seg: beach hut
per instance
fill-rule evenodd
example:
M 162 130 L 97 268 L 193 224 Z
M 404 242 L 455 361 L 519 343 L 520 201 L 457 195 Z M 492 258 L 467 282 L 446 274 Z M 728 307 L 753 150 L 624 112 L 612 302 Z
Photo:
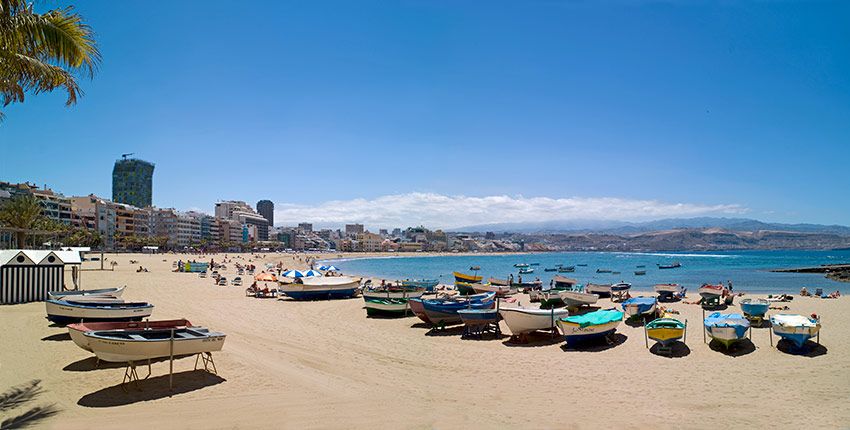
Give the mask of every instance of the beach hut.
M 65 262 L 62 258 L 63 256 L 69 259 L 71 264 L 80 264 L 79 253 L 71 251 L 27 250 L 1 250 L 0 255 L 0 304 L 12 304 L 46 300 L 49 291 L 60 291 L 64 289 Z

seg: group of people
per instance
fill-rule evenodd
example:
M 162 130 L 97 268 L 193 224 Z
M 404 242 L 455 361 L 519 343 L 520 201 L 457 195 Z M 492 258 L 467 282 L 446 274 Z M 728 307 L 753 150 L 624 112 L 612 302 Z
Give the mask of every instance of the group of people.
M 825 298 L 838 298 L 842 295 L 841 294 L 839 290 L 837 290 L 833 292 L 827 295 L 828 294 L 823 294 L 818 297 Z M 817 296 L 817 295 L 810 293 L 806 287 L 802 287 L 800 293 L 801 296 L 806 296 L 804 297 L 813 296 Z

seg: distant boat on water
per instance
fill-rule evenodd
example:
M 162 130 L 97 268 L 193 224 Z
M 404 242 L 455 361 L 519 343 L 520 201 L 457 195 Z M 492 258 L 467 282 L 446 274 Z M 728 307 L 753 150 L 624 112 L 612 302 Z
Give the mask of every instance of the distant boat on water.
M 561 273 L 570 273 L 575 272 L 575 266 L 563 266 L 558 268 L 558 272 Z
M 521 268 L 518 273 L 521 274 L 530 274 L 534 272 L 534 269 L 530 268 Z
M 637 270 L 633 273 L 637 276 L 642 276 L 647 274 L 646 270 Z
M 675 262 L 671 264 L 657 264 L 658 269 L 673 269 L 681 267 L 681 263 L 677 262 Z
M 559 270 L 558 268 L 545 268 L 544 271 L 547 272 L 555 272 Z
M 612 273 L 612 270 L 608 269 L 597 268 L 596 273 Z

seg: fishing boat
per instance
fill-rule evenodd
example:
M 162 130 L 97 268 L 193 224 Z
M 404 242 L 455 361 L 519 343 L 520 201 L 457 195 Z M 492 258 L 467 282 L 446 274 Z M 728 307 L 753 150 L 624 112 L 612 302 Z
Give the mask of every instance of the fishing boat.
M 424 322 L 429 325 L 433 325 L 425 312 L 424 306 L 421 298 L 408 299 L 408 306 L 411 312 L 418 317 Z
M 656 264 L 659 270 L 660 269 L 673 269 L 681 267 L 681 265 L 679 262 L 675 262 L 671 264 Z
M 154 306 L 144 302 L 121 303 L 105 302 L 79 302 L 60 300 L 46 300 L 46 307 L 47 319 L 61 325 L 83 321 L 139 321 L 151 315 Z
M 542 281 L 538 280 L 528 282 L 515 282 L 511 285 L 524 292 L 528 292 L 542 289 L 543 285 Z
M 603 273 L 612 273 L 612 270 L 610 269 L 597 268 L 596 273 L 600 274 Z
M 721 285 L 703 284 L 698 291 L 700 296 L 705 299 L 709 300 L 713 299 L 715 300 L 719 298 L 722 294 L 725 286 Z
M 554 287 L 560 289 L 571 289 L 580 282 L 576 279 L 564 277 L 565 276 L 556 275 L 553 279 Z
M 618 282 L 620 283 L 615 283 L 610 286 L 612 294 L 623 293 L 629 290 L 630 290 L 632 285 L 630 283 L 622 282 Z
M 502 307 L 499 311 L 505 323 L 513 335 L 520 335 L 539 330 L 550 330 L 554 328 L 558 319 L 569 315 L 568 309 L 550 309 L 546 310 L 542 309 L 508 308 Z
M 647 337 L 659 343 L 663 347 L 667 347 L 674 342 L 681 339 L 685 336 L 686 324 L 674 318 L 663 316 L 665 317 L 655 319 L 645 325 Z
M 821 327 L 819 319 L 793 314 L 778 314 L 770 317 L 772 329 L 774 334 L 793 343 L 799 349 L 811 338 L 817 336 Z
M 576 264 L 576 266 L 581 267 L 587 267 L 587 264 Z
M 657 306 L 657 299 L 654 297 L 634 297 L 624 301 L 622 304 L 622 308 L 628 319 L 629 318 L 641 318 L 655 314 Z
M 558 272 L 561 273 L 570 273 L 575 272 L 575 266 L 562 266 L 558 268 Z
M 532 268 L 523 268 L 518 271 L 519 274 L 529 274 L 534 273 L 534 269 Z
M 547 309 L 555 307 L 564 307 L 565 304 L 561 297 L 559 293 L 564 290 L 560 289 L 551 289 L 547 290 L 540 290 L 536 292 L 539 294 L 540 309 Z
M 600 297 L 610 297 L 612 292 L 610 284 L 600 284 L 588 283 L 585 287 L 585 292 L 598 295 Z
M 475 283 L 465 282 L 456 282 L 455 287 L 459 294 L 463 295 L 467 295 L 476 294 L 476 290 L 472 287 L 476 284 Z
M 646 265 L 636 265 L 636 268 L 641 269 L 646 267 Z
M 191 327 L 192 323 L 185 319 L 176 319 L 174 320 L 144 321 L 118 322 L 114 321 L 106 322 L 90 322 L 86 321 L 78 323 L 74 323 L 67 326 L 69 334 L 73 342 L 79 347 L 87 351 L 93 351 L 83 333 L 95 331 L 129 330 L 150 329 L 165 329 Z
M 495 293 L 492 292 L 483 294 L 461 298 L 441 299 L 423 299 L 424 312 L 433 325 L 443 325 L 460 323 L 461 319 L 458 311 L 462 309 L 489 309 L 494 307 L 495 303 Z
M 364 306 L 368 316 L 406 316 L 410 311 L 409 300 L 401 298 L 368 298 L 364 295 Z
M 60 291 L 54 291 L 48 292 L 49 299 L 60 300 L 77 300 L 82 297 L 95 296 L 121 297 L 126 287 L 125 285 L 120 287 L 100 289 L 88 290 Z
M 341 276 L 326 276 L 322 277 L 307 277 L 297 278 L 295 282 L 291 283 L 280 283 L 279 291 L 285 294 L 289 297 L 295 300 L 309 300 L 330 299 L 349 298 L 355 295 L 360 285 L 360 281 L 351 277 Z
M 510 286 L 510 282 L 506 279 L 502 279 L 494 278 L 490 277 L 492 278 L 488 278 L 488 283 L 492 284 L 493 285 L 506 286 Z
M 470 275 L 459 272 L 453 272 L 454 277 L 456 282 L 477 283 L 482 281 L 483 277 L 481 276 Z
M 547 272 L 557 272 L 558 270 L 557 266 L 556 268 L 544 268 L 544 271 Z
M 529 264 L 525 263 L 518 263 L 513 265 L 515 266 L 513 267 L 518 268 L 525 268 L 529 267 Z
M 422 288 L 412 288 L 382 287 L 371 287 L 364 290 L 362 294 L 365 299 L 408 299 L 421 297 L 426 291 Z
M 475 293 L 481 293 L 494 292 L 497 297 L 504 297 L 516 293 L 516 289 L 512 289 L 511 287 L 505 285 L 501 285 L 487 284 L 480 283 L 478 284 L 469 284 Z
M 574 290 L 564 290 L 559 292 L 560 298 L 568 308 L 575 308 L 583 306 L 587 306 L 595 304 L 600 297 L 596 294 Z
M 682 295 L 684 289 L 681 285 L 673 283 L 669 283 L 667 284 L 657 284 L 653 286 L 654 291 L 658 294 L 659 298 L 670 300 L 674 297 Z
M 725 314 L 718 312 L 714 312 L 707 316 L 704 321 L 705 329 L 710 337 L 724 345 L 727 349 L 733 344 L 744 339 L 750 326 L 749 321 L 741 314 L 733 313 Z
M 163 357 L 198 354 L 218 351 L 222 349 L 226 337 L 224 333 L 210 331 L 203 327 L 186 327 L 173 329 L 150 329 L 92 331 L 83 333 L 86 338 L 91 349 L 100 361 L 115 362 L 132 362 Z
M 439 283 L 439 281 L 435 279 L 409 279 L 401 281 L 401 286 L 408 288 L 423 288 L 427 291 L 433 291 Z
M 560 318 L 557 322 L 559 328 L 564 336 L 568 346 L 573 346 L 581 342 L 607 336 L 613 333 L 623 318 L 623 312 L 612 310 L 600 310 L 591 312 L 585 314 Z
M 637 270 L 633 273 L 637 276 L 642 276 L 647 274 L 646 270 Z
M 764 299 L 756 298 L 745 298 L 740 301 L 741 310 L 748 319 L 762 320 L 769 309 L 770 302 Z
M 479 266 L 472 266 L 468 269 L 471 271 L 476 272 L 481 270 L 481 267 Z
M 485 309 L 462 309 L 457 312 L 461 319 L 461 321 L 464 325 L 464 335 L 471 335 L 469 334 L 479 335 L 488 329 L 488 327 L 494 327 L 494 330 L 497 335 L 500 333 L 498 326 L 500 316 L 499 311 L 494 308 L 489 308 Z

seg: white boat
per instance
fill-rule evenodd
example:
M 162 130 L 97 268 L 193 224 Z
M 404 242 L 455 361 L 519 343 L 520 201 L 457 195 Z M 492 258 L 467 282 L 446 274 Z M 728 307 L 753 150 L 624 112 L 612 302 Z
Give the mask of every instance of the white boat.
M 70 324 L 67 326 L 70 337 L 76 345 L 85 350 L 91 351 L 88 339 L 84 335 L 85 332 L 115 330 L 161 329 L 179 328 L 192 326 L 190 321 L 183 319 L 175 320 L 145 321 L 121 322 L 83 322 Z
M 82 321 L 139 321 L 150 316 L 154 306 L 146 302 L 119 303 L 79 302 L 56 300 L 46 300 L 47 319 L 60 325 Z
M 362 294 L 365 299 L 401 299 L 420 298 L 425 292 L 424 288 L 418 291 L 414 290 L 406 290 L 400 291 L 396 290 L 382 291 L 379 289 L 365 289 Z
M 128 330 L 113 330 L 84 332 L 85 336 L 91 349 L 100 360 L 110 362 L 132 362 L 163 357 L 178 356 L 220 351 L 224 343 L 226 335 L 219 332 L 212 332 L 202 327 L 188 327 L 173 330 L 174 335 L 172 348 L 172 329 Z
M 728 348 L 734 343 L 743 340 L 746 336 L 747 332 L 750 328 L 750 322 L 741 314 L 733 313 L 725 314 L 718 312 L 713 312 L 704 319 L 704 326 L 706 331 L 711 338 L 718 341 Z
M 560 297 L 567 307 L 576 307 L 595 304 L 600 297 L 596 294 L 570 290 L 564 290 L 559 292 Z
M 600 297 L 610 297 L 612 289 L 610 284 L 598 284 L 588 283 L 585 287 L 585 292 L 589 293 L 596 294 Z
M 309 300 L 353 297 L 360 285 L 360 281 L 349 277 L 342 276 L 340 277 L 310 277 L 298 278 L 297 282 L 284 284 L 280 285 L 279 291 L 296 300 Z
M 63 300 L 70 301 L 78 303 L 110 303 L 114 304 L 121 303 L 125 303 L 124 299 L 119 297 L 102 295 L 87 295 L 83 296 L 74 296 L 73 298 L 59 299 L 55 300 Z
M 549 330 L 556 326 L 558 319 L 570 315 L 567 309 L 540 309 L 506 308 L 502 307 L 499 311 L 501 315 L 512 334 L 518 335 L 538 330 Z
M 771 325 L 773 333 L 784 339 L 786 339 L 794 343 L 798 349 L 803 347 L 806 342 L 813 337 L 817 336 L 821 327 L 819 320 L 801 315 L 789 314 L 778 314 L 770 317 Z
M 54 291 L 48 292 L 49 299 L 62 300 L 77 300 L 82 297 L 91 296 L 100 296 L 121 297 L 126 287 L 125 285 L 121 287 L 100 289 L 88 290 L 64 291 Z
M 481 293 L 494 292 L 499 297 L 503 297 L 517 292 L 516 288 L 514 288 L 507 286 L 488 284 L 479 283 L 477 284 L 472 284 L 471 287 L 476 293 Z

